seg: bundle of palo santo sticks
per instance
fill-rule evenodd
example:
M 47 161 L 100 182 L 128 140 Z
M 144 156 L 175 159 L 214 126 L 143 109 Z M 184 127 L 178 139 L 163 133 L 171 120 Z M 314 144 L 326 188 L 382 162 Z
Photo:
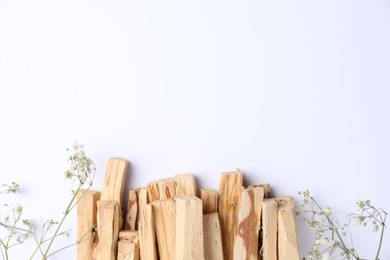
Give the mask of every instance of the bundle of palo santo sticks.
M 292 196 L 276 197 L 272 198 L 269 184 L 243 186 L 243 173 L 238 170 L 220 174 L 219 191 L 207 189 L 197 189 L 195 174 L 182 174 L 148 183 L 146 187 L 125 191 L 125 181 L 128 164 L 127 160 L 119 158 L 109 158 L 104 183 L 101 191 L 85 190 L 79 194 L 78 213 L 78 241 L 78 259 L 117 260 L 182 260 L 195 259 L 218 260 L 259 260 L 299 260 L 298 240 L 296 230 L 294 202 Z

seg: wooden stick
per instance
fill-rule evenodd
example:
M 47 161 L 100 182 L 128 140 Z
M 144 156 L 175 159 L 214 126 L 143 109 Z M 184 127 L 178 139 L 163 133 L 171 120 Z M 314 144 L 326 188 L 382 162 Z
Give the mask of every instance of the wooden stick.
M 261 254 L 264 260 L 277 260 L 277 223 L 278 209 L 277 202 L 272 199 L 267 199 L 263 201 L 262 218 L 262 250 Z
M 224 260 L 223 255 L 222 237 L 221 233 L 219 217 L 218 213 L 214 212 L 214 213 L 203 214 L 203 226 L 204 244 L 204 248 L 205 260 Z
M 157 242 L 159 255 L 161 260 L 169 260 L 173 259 L 175 244 L 174 221 L 174 206 L 173 199 L 167 199 L 163 200 L 159 200 L 152 203 L 154 222 L 156 233 Z
M 130 190 L 129 189 L 128 194 L 127 211 L 125 225 L 125 230 L 136 230 L 137 214 L 138 209 L 137 196 L 136 191 L 132 190 Z
M 176 196 L 186 196 L 184 195 L 191 196 L 197 196 L 197 186 L 194 174 L 179 174 L 174 176 L 175 186 Z
M 119 237 L 120 241 L 118 243 L 118 255 L 117 260 L 139 260 L 139 244 L 138 233 L 139 232 L 135 231 L 125 230 L 127 231 L 123 231 L 119 232 Z
M 298 245 L 297 230 L 295 220 L 295 211 L 294 206 L 289 205 L 285 206 L 278 207 L 278 260 L 299 260 L 299 250 Z
M 278 205 L 278 207 L 287 206 L 295 206 L 295 203 L 293 197 L 289 196 L 282 196 L 280 197 L 279 197 L 271 198 L 276 201 Z
M 79 242 L 77 245 L 77 258 L 80 260 L 87 260 L 92 259 L 92 253 L 96 243 L 96 236 L 94 230 L 97 226 L 97 220 L 96 216 L 97 212 L 97 202 L 100 197 L 100 192 L 91 190 L 80 190 L 77 196 L 78 203 L 77 204 L 78 229 L 77 236 L 77 241 Z
M 138 208 L 137 213 L 136 230 L 138 230 L 139 223 L 140 221 L 145 207 L 148 202 L 147 192 L 147 188 L 137 188 L 136 190 L 137 198 L 137 202 Z
M 119 225 L 121 217 L 120 218 L 119 212 L 120 212 L 118 203 L 113 201 L 98 201 L 97 204 L 98 209 L 97 216 L 98 243 L 93 252 L 94 259 L 99 260 L 115 260 L 117 255 L 117 246 L 119 231 Z
M 138 229 L 139 234 L 140 252 L 140 256 L 141 260 L 157 260 L 156 240 L 154 223 L 153 218 L 152 204 L 147 204 L 144 209 L 141 219 L 139 223 L 139 231 Z
M 157 200 L 163 199 L 172 198 L 175 196 L 175 183 L 173 178 L 165 178 L 167 179 L 162 179 L 152 182 L 147 185 L 148 197 L 148 202 L 151 203 Z
M 180 196 L 174 198 L 175 218 L 175 249 L 174 260 L 204 260 L 203 230 L 203 224 L 202 203 L 199 198 L 192 196 Z
M 124 159 L 120 158 L 110 158 L 108 161 L 107 167 L 100 200 L 105 201 L 113 201 L 118 203 L 120 212 L 120 229 L 124 228 L 123 227 L 123 220 L 122 215 L 124 192 L 124 187 L 128 165 L 128 161 Z
M 271 198 L 271 189 L 270 184 L 258 184 L 256 185 L 248 185 L 248 188 L 253 187 L 263 187 L 264 191 L 264 199 L 269 198 Z
M 202 201 L 203 207 L 203 213 L 206 214 L 216 212 L 218 212 L 218 192 L 213 190 L 207 189 L 201 189 L 200 192 L 200 196 Z
M 235 231 L 237 227 L 237 221 L 238 205 L 240 198 L 241 190 L 243 183 L 243 174 L 238 170 L 234 172 L 222 173 L 220 179 L 219 212 L 221 228 L 223 240 L 223 244 L 224 256 L 226 260 L 233 260 L 233 254 Z
M 234 260 L 257 260 L 259 256 L 258 244 L 258 240 L 260 227 L 261 213 L 264 193 L 263 187 L 253 187 L 251 188 L 247 188 L 242 190 L 241 198 L 239 206 L 238 219 L 238 227 L 235 234 L 234 247 Z
M 139 260 L 139 245 L 131 242 L 127 240 L 123 240 L 118 242 L 118 255 L 117 260 Z

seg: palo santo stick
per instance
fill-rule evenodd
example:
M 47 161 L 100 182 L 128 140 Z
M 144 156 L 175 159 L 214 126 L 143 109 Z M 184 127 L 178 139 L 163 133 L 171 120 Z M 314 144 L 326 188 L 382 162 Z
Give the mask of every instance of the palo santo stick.
M 242 190 L 241 199 L 240 198 L 238 217 L 238 225 L 235 236 L 234 245 L 234 260 L 257 260 L 259 255 L 258 245 L 258 241 L 260 226 L 261 214 L 264 192 L 263 187 L 253 187 L 251 188 L 247 188 Z
M 137 198 L 137 202 L 138 208 L 137 213 L 136 230 L 138 230 L 139 223 L 141 219 L 143 212 L 143 211 L 145 207 L 148 202 L 147 192 L 147 188 L 137 188 L 136 190 Z
M 148 197 L 148 202 L 151 203 L 157 200 L 163 199 L 172 198 L 175 196 L 175 183 L 173 178 L 165 178 L 167 179 L 162 179 L 152 182 L 147 185 Z
M 278 209 L 277 202 L 272 199 L 267 199 L 263 201 L 262 216 L 262 251 L 261 256 L 262 254 L 264 260 L 277 260 L 277 223 Z
M 222 238 L 221 234 L 219 217 L 218 213 L 214 212 L 215 213 L 203 214 L 203 226 L 204 244 L 204 248 L 205 260 L 224 260 L 223 255 Z
M 224 256 L 226 260 L 233 260 L 233 254 L 235 231 L 237 227 L 237 221 L 238 205 L 240 198 L 241 190 L 243 183 L 243 174 L 238 170 L 234 172 L 225 173 L 221 174 L 220 180 L 219 207 L 219 212 L 221 228 L 223 240 L 223 244 Z
M 271 191 L 270 184 L 258 184 L 256 185 L 248 185 L 248 188 L 253 187 L 263 187 L 264 191 L 264 199 L 269 198 L 271 198 Z
M 197 186 L 194 174 L 179 174 L 174 176 L 176 197 L 177 196 L 197 196 Z
M 156 240 L 154 223 L 153 218 L 153 212 L 151 204 L 146 204 L 141 219 L 139 223 L 139 228 L 138 232 L 139 234 L 140 254 L 140 258 L 144 260 L 157 260 Z
M 278 207 L 285 206 L 295 206 L 295 205 L 293 197 L 289 196 L 282 196 L 280 197 L 279 197 L 271 198 L 276 201 L 278 205 Z
M 123 240 L 118 242 L 118 255 L 117 260 L 139 260 L 139 245 L 131 242 L 127 240 Z
M 175 240 L 174 225 L 174 213 L 175 215 L 174 208 L 173 199 L 167 199 L 163 200 L 159 200 L 152 203 L 155 230 L 156 234 L 159 256 L 161 260 L 169 260 L 173 259 L 174 251 Z
M 138 233 L 137 231 L 123 230 L 119 232 L 119 240 L 127 240 L 133 242 L 133 241 L 137 241 L 139 240 L 138 237 Z
M 113 201 L 98 201 L 97 204 L 98 209 L 97 216 L 98 243 L 93 252 L 94 259 L 99 260 L 115 260 L 117 255 L 117 246 L 119 231 L 119 224 L 121 217 L 118 212 L 120 212 L 118 203 Z
M 278 260 L 299 260 L 299 253 L 298 244 L 297 231 L 295 219 L 295 211 L 294 206 L 289 205 L 285 206 L 278 207 Z
M 203 213 L 206 214 L 216 212 L 218 212 L 218 192 L 208 189 L 201 189 L 200 192 L 200 196 L 202 201 L 203 207 Z
M 119 237 L 120 241 L 118 243 L 118 255 L 117 260 L 139 260 L 139 244 L 138 233 L 139 232 L 135 231 L 125 230 L 127 231 L 123 231 L 119 232 Z
M 175 247 L 174 260 L 204 260 L 203 230 L 203 225 L 202 202 L 199 198 L 192 196 L 180 196 L 174 198 L 175 218 Z
M 96 236 L 92 230 L 97 227 L 97 221 L 96 217 L 97 213 L 97 202 L 100 197 L 100 192 L 96 191 L 88 190 L 80 190 L 77 196 L 78 203 L 77 204 L 78 227 L 77 238 L 78 243 L 77 246 L 77 258 L 81 260 L 85 260 L 92 259 L 92 254 L 96 241 Z
M 124 187 L 128 165 L 128 161 L 124 159 L 118 158 L 110 158 L 108 161 L 107 167 L 100 200 L 105 201 L 113 201 L 118 203 L 120 212 L 120 229 L 122 229 L 123 221 L 122 214 L 124 191 Z
M 138 209 L 137 196 L 136 191 L 132 190 L 130 190 L 129 189 L 128 194 L 127 211 L 125 225 L 125 230 L 136 230 L 137 214 Z

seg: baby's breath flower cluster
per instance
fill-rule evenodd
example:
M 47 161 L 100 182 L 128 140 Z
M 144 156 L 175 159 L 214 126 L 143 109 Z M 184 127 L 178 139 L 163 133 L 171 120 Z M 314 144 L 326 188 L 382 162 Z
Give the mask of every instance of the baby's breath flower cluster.
M 297 215 L 302 216 L 302 219 L 307 222 L 308 226 L 314 229 L 314 241 L 311 249 L 307 254 L 307 259 L 321 260 L 328 259 L 333 255 L 338 255 L 340 259 L 352 259 L 361 260 L 356 249 L 347 245 L 344 241 L 350 227 L 350 223 L 353 222 L 357 225 L 367 226 L 371 224 L 372 226 L 372 233 L 381 230 L 377 251 L 374 260 L 379 260 L 379 257 L 383 239 L 384 232 L 387 213 L 383 209 L 379 209 L 373 206 L 369 200 L 357 202 L 358 210 L 357 212 L 348 214 L 348 222 L 341 225 L 338 221 L 334 219 L 332 209 L 329 207 L 322 207 L 310 193 L 308 190 L 304 190 L 297 193 L 303 197 L 302 212 L 297 211 Z
M 35 231 L 35 227 L 31 221 L 27 219 L 22 219 L 23 208 L 19 205 L 11 207 L 7 204 L 3 204 L 0 210 L 0 228 L 1 226 L 0 249 L 2 259 L 8 259 L 8 250 L 22 243 L 27 239 L 33 235 Z M 20 190 L 19 184 L 15 182 L 10 183 L 12 184 L 5 184 L 1 185 L 2 190 L 1 190 L 0 194 L 18 193 Z

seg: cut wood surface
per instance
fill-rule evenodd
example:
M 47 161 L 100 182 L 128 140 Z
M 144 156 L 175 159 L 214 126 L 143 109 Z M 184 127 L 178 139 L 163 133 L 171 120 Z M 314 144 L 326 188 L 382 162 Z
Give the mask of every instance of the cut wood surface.
M 174 198 L 175 218 L 175 247 L 174 260 L 200 260 L 204 259 L 203 229 L 202 201 L 198 198 L 193 196 L 179 196 Z
M 200 192 L 200 197 L 202 201 L 203 207 L 203 213 L 206 214 L 216 212 L 218 212 L 218 192 L 210 189 L 201 189 Z
M 289 196 L 282 196 L 280 197 L 279 197 L 271 198 L 276 201 L 278 205 L 278 207 L 285 206 L 295 206 L 295 203 L 293 197 Z
M 137 231 L 123 230 L 119 232 L 119 240 L 126 240 L 130 241 L 134 242 L 132 241 L 136 241 L 140 240 L 138 238 L 138 233 Z
M 77 234 L 77 241 L 81 241 L 77 245 L 77 258 L 80 260 L 87 260 L 92 259 L 92 253 L 95 246 L 96 241 L 96 237 L 95 232 L 91 231 L 97 227 L 97 202 L 100 198 L 100 192 L 91 190 L 80 190 L 77 196 L 78 203 L 77 204 L 78 229 Z
M 195 176 L 194 174 L 179 174 L 174 176 L 175 186 L 175 192 L 176 196 L 197 196 L 197 186 Z
M 93 253 L 94 259 L 99 260 L 115 260 L 117 256 L 117 245 L 119 233 L 119 225 L 121 216 L 119 214 L 119 206 L 117 202 L 111 201 L 98 201 L 97 204 L 98 211 L 97 212 L 97 219 L 98 241 L 97 245 L 95 248 Z
M 140 221 L 145 207 L 148 202 L 147 188 L 143 187 L 144 188 L 138 188 L 136 189 L 137 199 L 137 204 L 138 208 L 137 213 L 136 230 L 138 230 L 139 223 Z
M 203 214 L 203 226 L 204 246 L 204 250 L 205 260 L 224 260 L 223 256 L 222 237 L 221 233 L 219 217 L 218 213 L 214 212 L 214 213 Z
M 101 194 L 101 201 L 113 201 L 117 202 L 122 209 L 123 205 L 124 191 L 124 186 L 128 164 L 127 160 L 119 158 L 109 158 L 107 166 L 106 173 Z
M 271 198 L 271 189 L 270 184 L 258 184 L 254 185 L 249 185 L 247 186 L 248 188 L 253 187 L 262 187 L 264 190 L 264 199 L 269 198 Z
M 137 214 L 138 209 L 137 194 L 135 190 L 129 190 L 128 193 L 127 209 L 125 225 L 125 230 L 136 230 Z
M 261 215 L 264 193 L 263 187 L 253 187 L 244 189 L 242 191 L 239 206 L 237 227 L 235 235 L 234 244 L 234 260 L 257 260 L 259 256 L 258 240 L 259 236 Z
M 219 207 L 219 212 L 221 228 L 223 240 L 223 244 L 224 256 L 226 260 L 233 260 L 233 254 L 235 231 L 237 227 L 237 222 L 238 204 L 240 199 L 241 191 L 243 183 L 243 174 L 238 170 L 234 172 L 225 173 L 221 174 L 220 180 Z
M 139 260 L 139 245 L 133 242 L 127 240 L 123 240 L 118 242 L 118 253 L 117 260 Z
M 140 254 L 140 258 L 144 260 L 157 260 L 158 256 L 157 257 L 156 241 L 155 230 L 153 218 L 153 212 L 151 204 L 147 204 L 144 208 L 139 224 L 139 231 L 138 229 L 139 234 Z
M 262 249 L 261 256 L 262 254 L 262 259 L 267 260 L 277 260 L 277 227 L 278 209 L 277 202 L 272 199 L 267 199 L 263 201 L 262 216 Z
M 173 199 L 167 199 L 163 200 L 159 200 L 152 203 L 155 230 L 156 234 L 159 256 L 161 260 L 169 260 L 173 259 L 174 253 L 175 240 L 174 225 L 174 206 Z
M 297 231 L 295 219 L 295 210 L 294 206 L 289 205 L 285 206 L 278 207 L 278 260 L 299 260 L 299 251 L 298 244 Z
M 165 178 L 167 179 L 162 179 L 152 182 L 147 185 L 148 197 L 148 202 L 151 203 L 157 200 L 164 199 L 173 198 L 175 195 L 175 182 L 173 178 Z

